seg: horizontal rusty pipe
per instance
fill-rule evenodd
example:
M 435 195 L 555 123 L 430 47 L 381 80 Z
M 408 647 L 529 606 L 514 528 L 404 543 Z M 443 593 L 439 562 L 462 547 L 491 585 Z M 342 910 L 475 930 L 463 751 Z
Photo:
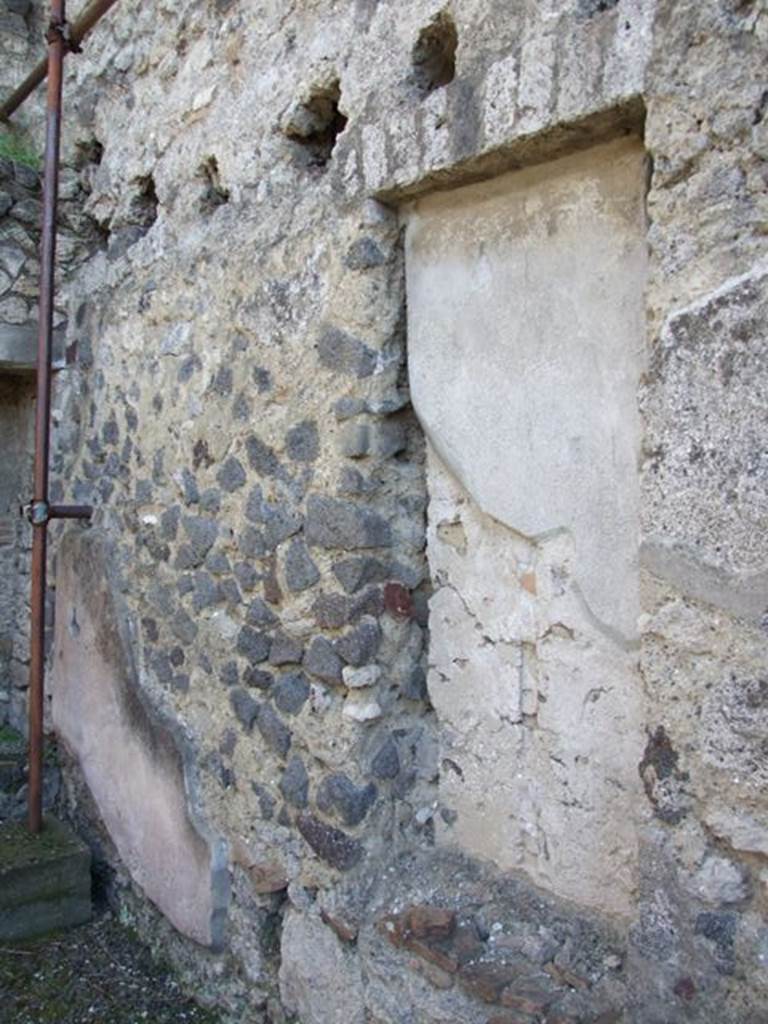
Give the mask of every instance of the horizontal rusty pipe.
M 64 41 L 67 49 L 76 52 L 85 37 L 107 11 L 115 4 L 118 0 L 92 0 L 69 27 Z M 47 56 L 33 70 L 0 107 L 0 121 L 7 121 L 11 116 L 45 78 L 48 73 L 49 62 Z
M 21 508 L 21 513 L 26 515 L 33 526 L 43 525 L 54 519 L 90 519 L 93 513 L 92 505 L 50 505 L 44 501 L 34 500 L 27 506 Z
M 31 575 L 31 625 L 30 636 L 28 825 L 32 833 L 40 832 L 42 821 L 43 712 L 47 528 L 49 513 L 48 497 L 53 307 L 63 62 L 66 50 L 65 33 L 65 0 L 52 0 L 50 26 L 47 34 L 48 48 L 48 75 L 42 224 L 40 254 L 41 276 L 40 283 L 35 418 L 34 497 L 30 508 L 33 533 Z
M 49 519 L 90 519 L 93 512 L 92 506 L 84 505 L 50 505 L 48 511 Z

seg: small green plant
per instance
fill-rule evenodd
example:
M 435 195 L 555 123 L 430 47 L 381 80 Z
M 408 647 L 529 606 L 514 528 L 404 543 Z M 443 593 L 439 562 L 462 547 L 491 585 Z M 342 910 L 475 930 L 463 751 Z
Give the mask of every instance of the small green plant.
M 38 170 L 41 162 L 40 157 L 29 138 L 21 131 L 8 127 L 1 127 L 0 132 L 0 158 L 5 158 Z
M 18 732 L 7 725 L 2 725 L 0 728 L 0 746 L 23 746 L 23 738 Z

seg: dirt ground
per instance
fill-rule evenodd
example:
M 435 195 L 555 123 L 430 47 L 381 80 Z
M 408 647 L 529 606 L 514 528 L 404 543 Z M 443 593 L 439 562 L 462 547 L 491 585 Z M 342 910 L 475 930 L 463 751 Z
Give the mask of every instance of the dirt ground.
M 84 926 L 31 942 L 0 944 L 0 1023 L 5 1024 L 163 1024 L 220 1024 L 220 1017 L 212 1011 L 201 1008 L 179 986 L 172 973 L 153 959 L 132 933 L 107 912 Z

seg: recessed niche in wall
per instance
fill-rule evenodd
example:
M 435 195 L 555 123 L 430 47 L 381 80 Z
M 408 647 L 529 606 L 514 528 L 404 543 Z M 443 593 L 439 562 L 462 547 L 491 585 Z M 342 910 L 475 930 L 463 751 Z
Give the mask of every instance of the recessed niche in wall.
M 218 163 L 215 156 L 209 156 L 201 164 L 198 170 L 198 176 L 203 182 L 203 190 L 200 200 L 200 208 L 203 213 L 210 214 L 219 206 L 228 202 L 230 194 L 228 189 L 224 188 L 221 183 Z
M 331 158 L 337 139 L 347 124 L 347 119 L 340 109 L 341 92 L 339 80 L 334 79 L 328 83 L 315 85 L 307 98 L 296 104 L 287 117 L 283 128 L 284 134 L 296 144 L 296 155 L 307 168 L 324 169 Z
M 644 364 L 645 225 L 643 148 L 637 140 L 621 140 L 542 165 L 416 201 L 405 211 L 409 371 L 412 400 L 428 439 L 428 554 L 435 593 L 430 602 L 430 696 L 439 718 L 444 755 L 462 769 L 441 776 L 441 804 L 458 812 L 444 838 L 510 869 L 524 869 L 537 884 L 580 903 L 625 914 L 633 900 L 638 841 L 632 817 L 643 802 L 637 771 L 645 741 L 637 651 L 640 424 L 636 397 Z
M 412 51 L 412 77 L 421 95 L 425 96 L 452 81 L 455 76 L 455 62 L 458 43 L 458 33 L 452 17 L 448 12 L 442 11 L 420 32 Z

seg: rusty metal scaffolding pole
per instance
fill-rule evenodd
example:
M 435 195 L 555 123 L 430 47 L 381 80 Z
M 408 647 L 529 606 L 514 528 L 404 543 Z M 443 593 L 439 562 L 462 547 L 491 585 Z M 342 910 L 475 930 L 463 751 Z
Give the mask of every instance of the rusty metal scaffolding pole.
M 63 62 L 67 44 L 64 0 L 52 0 L 50 25 L 46 36 L 48 44 L 48 77 L 42 226 L 40 252 L 41 275 L 40 280 L 35 419 L 34 486 L 30 514 L 33 530 L 31 577 L 31 618 L 30 641 L 28 825 L 32 833 L 40 832 L 42 822 L 43 728 L 47 527 L 51 518 L 90 517 L 90 508 L 83 506 L 49 506 L 48 499 L 53 310 Z
M 64 28 L 66 48 L 77 53 L 84 38 L 102 17 L 119 0 L 92 0 L 81 12 L 72 24 Z M 46 77 L 50 64 L 50 52 L 48 57 L 43 59 L 5 101 L 0 106 L 0 121 L 6 121 Z

